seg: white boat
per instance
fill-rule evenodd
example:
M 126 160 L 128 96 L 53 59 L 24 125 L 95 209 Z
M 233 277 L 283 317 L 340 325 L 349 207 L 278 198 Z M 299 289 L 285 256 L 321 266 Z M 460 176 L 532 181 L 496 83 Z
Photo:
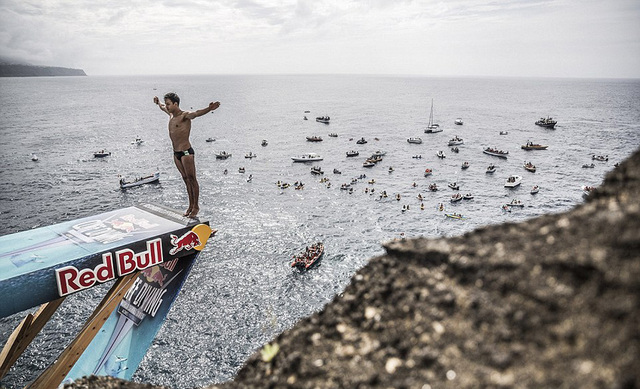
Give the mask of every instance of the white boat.
M 463 125 L 463 122 L 461 118 L 458 118 L 453 122 L 457 125 Z
M 490 155 L 499 157 L 504 158 L 506 159 L 509 153 L 508 151 L 504 151 L 488 147 L 489 148 L 484 149 L 483 152 L 484 153 Z
M 371 167 L 375 166 L 375 163 L 369 160 L 367 160 L 363 163 L 363 167 Z
M 363 136 L 362 138 L 355 142 L 358 144 L 366 144 L 367 142 Z
M 536 125 L 544 127 L 553 129 L 557 123 L 557 121 L 550 117 L 545 118 L 543 117 L 534 123 L 536 124 Z
M 218 159 L 226 159 L 232 156 L 232 154 L 225 151 L 221 151 L 221 152 L 215 154 L 217 160 Z
M 216 141 L 214 140 L 216 139 L 210 137 L 205 140 L 208 144 L 209 143 Z
M 31 159 L 33 161 L 38 161 L 39 159 L 37 155 L 36 154 L 32 154 Z
M 307 136 L 306 139 L 307 141 L 314 142 L 318 142 L 323 141 L 322 137 L 318 136 Z
M 381 157 L 386 155 L 386 152 L 384 152 L 379 150 L 375 152 L 371 155 L 374 157 Z
M 510 207 L 524 207 L 524 205 L 520 200 L 514 199 L 509 203 L 505 204 L 506 205 Z
M 245 173 L 245 171 L 246 171 L 244 167 L 240 167 L 238 170 L 239 173 Z
M 268 144 L 267 140 L 262 140 L 261 145 L 264 147 L 268 145 Z
M 130 182 L 126 182 L 123 177 L 122 179 L 121 177 L 119 184 L 121 189 L 124 189 L 151 183 L 155 183 L 159 182 L 159 178 L 160 174 L 161 173 L 157 172 L 152 175 L 144 177 L 142 177 Z
M 455 146 L 464 144 L 464 143 L 463 139 L 458 137 L 459 136 L 455 136 L 455 137 L 450 140 L 449 139 L 448 146 Z
M 337 133 L 331 133 L 327 135 L 330 137 L 338 137 Z
M 521 184 L 522 176 L 512 175 L 506 181 L 504 186 L 510 188 L 514 188 L 520 185 Z
M 499 135 L 508 135 L 508 131 L 501 131 L 500 130 Z
M 539 191 L 539 186 L 535 185 L 536 186 L 533 186 L 530 192 L 530 194 L 537 194 Z
M 249 154 L 245 154 L 245 158 L 251 159 L 257 157 L 257 155 L 252 152 L 247 153 Z
M 319 122 L 327 124 L 331 123 L 330 122 L 330 117 L 328 116 L 322 116 L 320 117 L 316 117 L 316 121 Z
M 320 175 L 324 174 L 324 173 L 320 167 L 317 167 L 315 166 L 311 168 L 311 173 L 313 174 Z
M 597 155 L 599 156 L 593 155 L 592 156 L 592 160 L 594 160 L 604 162 L 608 161 L 608 155 L 602 156 L 604 155 Z
M 437 157 L 442 159 L 445 158 L 446 158 L 446 156 L 443 151 L 438 151 L 437 156 Z
M 491 164 L 487 167 L 486 172 L 487 173 L 494 173 L 496 170 L 496 166 L 492 164 Z
M 416 144 L 420 144 L 422 143 L 422 139 L 418 137 L 411 137 L 413 138 L 408 138 L 407 141 L 409 143 Z
M 444 131 L 440 128 L 439 124 L 434 123 L 433 106 L 433 98 L 432 101 L 430 113 L 428 127 L 425 129 L 425 133 L 435 133 Z
M 346 154 L 347 157 L 354 157 L 359 155 L 359 153 L 360 152 L 356 151 L 351 150 L 353 151 L 348 151 Z
M 535 173 L 536 171 L 536 166 L 534 165 L 530 162 L 525 162 L 524 164 L 524 168 L 528 171 Z
M 453 203 L 463 200 L 462 199 L 462 195 L 459 194 L 459 193 L 455 193 L 457 194 L 452 195 L 450 200 L 452 204 Z
M 103 158 L 111 155 L 111 152 L 106 151 L 104 150 L 100 150 L 102 151 L 94 152 L 94 157 L 97 158 Z
M 470 200 L 474 198 L 474 196 L 470 193 L 468 193 L 463 196 L 464 201 L 465 200 Z
M 449 183 L 448 186 L 449 187 L 454 190 L 459 190 L 460 187 L 458 183 L 456 182 L 452 182 L 454 183 Z
M 290 158 L 295 162 L 305 162 L 322 161 L 323 159 L 320 155 L 313 153 L 308 153 L 300 156 L 292 157 Z
M 584 164 L 583 163 L 582 168 L 595 168 L 595 164 L 593 163 L 589 164 Z
M 466 161 L 462 163 L 461 167 L 462 169 L 466 169 L 469 168 L 470 164 Z

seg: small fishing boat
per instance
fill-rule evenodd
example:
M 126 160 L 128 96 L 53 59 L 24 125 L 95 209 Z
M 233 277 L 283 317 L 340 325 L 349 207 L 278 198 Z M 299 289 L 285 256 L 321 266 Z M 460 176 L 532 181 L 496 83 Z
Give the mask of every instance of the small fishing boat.
M 460 187 L 458 183 L 456 182 L 452 182 L 454 183 L 450 183 L 449 182 L 448 187 L 454 190 L 459 190 Z
M 595 164 L 593 163 L 589 164 L 584 164 L 583 163 L 582 168 L 595 168 Z
M 532 194 L 533 195 L 538 193 L 539 191 L 539 187 L 540 186 L 537 185 L 533 186 L 530 192 L 530 194 Z
M 261 146 L 266 147 L 268 144 L 267 140 L 262 140 L 261 145 Z
M 433 172 L 432 169 L 427 168 L 426 170 L 425 168 L 424 177 L 429 177 L 427 176 L 432 175 Z
M 464 143 L 463 139 L 457 136 L 449 140 L 448 145 L 449 146 L 454 146 L 461 145 Z
M 34 162 L 39 160 L 38 156 L 34 153 L 35 154 L 32 154 L 31 159 L 33 162 L 34 160 Z
M 382 157 L 386 155 L 386 152 L 384 152 L 379 150 L 375 152 L 372 155 L 372 156 L 377 157 Z
M 534 123 L 536 124 L 536 125 L 544 127 L 553 129 L 557 123 L 557 121 L 550 117 L 545 118 L 543 117 Z
M 510 188 L 514 188 L 520 185 L 521 184 L 522 176 L 512 175 L 506 181 L 504 186 Z
M 246 154 L 245 153 L 245 158 L 251 159 L 257 157 L 257 155 L 251 152 L 250 152 Z
M 320 175 L 324 174 L 324 171 L 319 167 L 314 166 L 314 167 L 311 168 L 311 173 L 313 174 Z
M 549 147 L 545 145 L 536 144 L 528 141 L 527 142 L 525 145 L 521 145 L 521 148 L 524 150 L 545 150 Z
M 319 136 L 307 136 L 306 139 L 307 141 L 314 142 L 320 142 L 324 140 Z
M 413 144 L 420 144 L 422 143 L 422 139 L 418 137 L 412 137 L 407 139 L 407 142 Z
M 524 168 L 528 171 L 535 173 L 536 171 L 536 166 L 534 165 L 530 162 L 525 162 L 524 164 Z
M 244 174 L 246 170 L 245 169 L 244 167 L 240 167 L 238 170 L 239 173 L 243 173 Z
M 496 166 L 492 164 L 491 164 L 487 167 L 486 172 L 487 173 L 494 173 L 496 170 Z
M 208 144 L 209 143 L 214 142 L 215 140 L 214 138 L 210 137 L 205 140 Z
M 459 194 L 461 193 L 457 193 L 453 195 L 452 195 L 450 200 L 452 204 L 453 203 L 458 202 L 462 200 L 462 195 Z
M 136 138 L 135 140 L 131 142 L 132 145 L 136 145 L 137 146 L 141 145 L 144 141 L 140 138 Z
M 327 135 L 330 137 L 338 137 L 337 133 L 331 133 Z
M 437 155 L 437 157 L 442 159 L 446 158 L 446 156 L 443 151 L 440 150 L 436 155 Z
M 328 116 L 322 116 L 320 117 L 316 117 L 316 122 L 324 123 L 325 124 L 329 124 L 330 122 L 330 117 Z
M 603 162 L 608 161 L 608 155 L 605 156 L 599 155 L 600 156 L 592 155 L 592 160 L 594 160 Z
M 456 118 L 458 119 L 455 119 L 454 123 L 457 125 L 463 125 L 463 120 L 460 118 Z
M 438 188 L 436 183 L 433 183 L 429 185 L 428 188 L 430 191 L 434 191 L 434 192 L 438 190 Z
M 470 200 L 474 198 L 474 196 L 470 193 L 466 193 L 468 194 L 463 195 L 463 199 L 466 200 Z
M 215 154 L 217 160 L 218 159 L 226 159 L 232 156 L 232 154 L 225 151 L 221 151 L 221 152 Z
M 111 152 L 105 151 L 106 150 L 102 150 L 100 151 L 94 152 L 94 158 L 103 158 L 111 155 Z
M 375 166 L 375 163 L 369 160 L 366 160 L 363 164 L 362 166 L 365 167 L 371 167 Z
M 393 167 L 389 167 L 388 172 L 391 173 L 394 171 Z
M 291 157 L 291 159 L 295 162 L 307 162 L 322 161 L 323 159 L 320 155 L 313 153 L 308 153 L 299 156 Z
M 500 130 L 499 135 L 508 135 L 508 131 L 501 131 Z
M 138 178 L 133 181 L 128 182 L 121 178 L 119 182 L 121 189 L 125 189 L 146 184 L 155 183 L 159 182 L 160 173 L 157 172 L 151 175 L 144 177 Z
M 466 161 L 462 163 L 461 167 L 464 171 L 464 169 L 468 169 L 470 165 L 467 161 Z
M 524 202 L 523 204 L 520 200 L 514 199 L 511 202 L 506 204 L 507 206 L 512 207 L 524 207 Z
M 359 155 L 359 153 L 360 152 L 356 151 L 351 150 L 353 151 L 348 151 L 346 154 L 347 157 L 354 157 Z
M 506 159 L 509 153 L 508 151 L 503 151 L 495 148 L 491 148 L 489 147 L 483 150 L 483 152 L 485 154 L 499 157 L 504 158 Z
M 362 138 L 355 142 L 358 144 L 366 144 L 367 142 L 363 136 Z

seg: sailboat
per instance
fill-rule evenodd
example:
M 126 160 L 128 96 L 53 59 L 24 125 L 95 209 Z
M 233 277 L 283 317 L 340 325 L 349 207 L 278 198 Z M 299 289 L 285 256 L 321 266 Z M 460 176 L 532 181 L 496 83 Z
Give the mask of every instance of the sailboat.
M 427 128 L 425 129 L 425 133 L 435 133 L 444 131 L 440 128 L 439 124 L 434 123 L 433 118 L 433 98 L 432 100 L 431 109 L 429 118 L 429 122 Z

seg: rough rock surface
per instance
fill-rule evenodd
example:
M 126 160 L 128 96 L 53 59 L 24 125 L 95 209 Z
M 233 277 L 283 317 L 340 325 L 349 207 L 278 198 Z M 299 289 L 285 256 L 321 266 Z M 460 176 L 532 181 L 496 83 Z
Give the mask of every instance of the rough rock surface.
M 398 388 L 540 388 L 640 388 L 640 151 L 607 176 L 602 186 L 588 197 L 586 202 L 568 213 L 544 216 L 522 223 L 491 226 L 452 238 L 397 241 L 386 244 L 387 255 L 376 258 L 355 274 L 350 285 L 321 311 L 302 321 L 273 340 L 280 350 L 266 363 L 258 351 L 247 361 L 234 380 L 211 388 L 337 388 L 393 387 Z

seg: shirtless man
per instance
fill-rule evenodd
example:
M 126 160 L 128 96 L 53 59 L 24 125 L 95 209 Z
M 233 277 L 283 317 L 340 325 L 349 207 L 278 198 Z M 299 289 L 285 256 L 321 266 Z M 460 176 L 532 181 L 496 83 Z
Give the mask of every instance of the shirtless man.
M 191 120 L 208 113 L 216 109 L 220 106 L 220 102 L 211 102 L 208 107 L 194 112 L 182 111 L 179 106 L 180 99 L 176 93 L 167 93 L 164 97 L 165 104 L 161 104 L 157 96 L 154 99 L 154 103 L 158 105 L 161 110 L 168 114 L 170 118 L 168 126 L 170 138 L 172 142 L 174 153 L 174 161 L 186 185 L 189 201 L 189 206 L 184 215 L 194 219 L 199 211 L 198 199 L 199 197 L 199 185 L 196 178 L 196 172 L 194 158 L 194 152 L 189 140 L 191 128 Z

